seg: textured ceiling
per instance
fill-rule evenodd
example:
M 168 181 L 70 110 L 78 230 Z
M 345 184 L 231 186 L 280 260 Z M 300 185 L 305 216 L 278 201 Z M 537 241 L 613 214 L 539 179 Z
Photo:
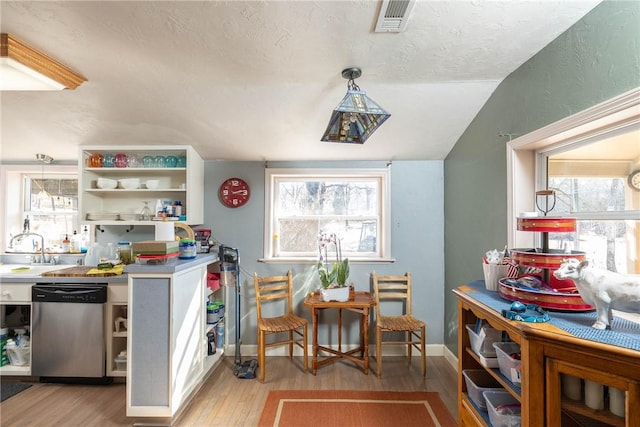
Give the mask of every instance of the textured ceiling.
M 44 152 L 59 160 L 76 160 L 78 145 L 191 144 L 206 159 L 243 160 L 306 160 L 443 159 L 501 80 L 590 11 L 600 0 L 417 1 L 405 33 L 373 33 L 381 1 L 92 1 L 42 2 L 0 1 L 2 29 L 83 74 L 89 80 L 74 91 L 48 92 L 1 92 L 1 161 L 34 160 L 36 152 Z M 346 82 L 339 73 L 348 66 L 361 66 L 363 74 L 356 83 L 393 116 L 363 145 L 339 144 L 319 142 L 331 112 L 346 92 Z

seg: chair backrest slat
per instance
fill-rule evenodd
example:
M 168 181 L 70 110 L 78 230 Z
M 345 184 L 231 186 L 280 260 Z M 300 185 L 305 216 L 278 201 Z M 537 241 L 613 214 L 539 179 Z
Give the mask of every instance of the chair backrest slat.
M 374 270 L 372 276 L 374 295 L 376 302 L 376 316 L 380 317 L 380 301 L 385 300 L 406 300 L 405 302 L 404 313 L 410 315 L 412 312 L 411 285 L 411 273 L 409 272 L 405 273 L 405 275 L 396 275 L 378 276 Z
M 291 313 L 293 309 L 292 298 L 292 293 L 293 283 L 291 270 L 288 270 L 287 275 L 281 276 L 260 277 L 256 274 L 254 274 L 254 284 L 256 296 L 256 313 L 259 320 L 262 316 L 262 303 L 266 301 L 272 301 L 282 299 L 287 299 L 287 305 L 285 314 Z

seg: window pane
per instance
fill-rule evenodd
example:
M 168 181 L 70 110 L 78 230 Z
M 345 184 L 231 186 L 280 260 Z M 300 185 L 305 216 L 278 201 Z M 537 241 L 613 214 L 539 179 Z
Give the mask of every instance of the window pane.
M 622 178 L 611 178 L 587 177 L 574 178 L 562 177 L 560 178 L 550 177 L 549 182 L 549 188 L 556 190 L 556 205 L 553 211 L 553 215 L 569 215 L 573 213 L 584 212 L 624 211 L 631 208 L 631 204 L 626 201 L 627 194 L 630 194 L 626 190 L 626 180 Z
M 371 181 L 333 181 L 329 180 L 319 181 L 298 181 L 281 181 L 278 186 L 279 209 L 282 216 L 305 215 L 375 215 L 378 207 L 377 190 L 377 182 Z

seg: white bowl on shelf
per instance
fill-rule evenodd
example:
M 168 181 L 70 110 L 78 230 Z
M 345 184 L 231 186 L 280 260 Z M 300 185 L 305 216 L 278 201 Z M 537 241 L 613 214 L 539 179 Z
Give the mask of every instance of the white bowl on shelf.
M 157 189 L 159 186 L 160 180 L 152 179 L 150 180 L 146 180 L 145 184 L 147 189 Z
M 120 185 L 121 188 L 130 190 L 137 189 L 140 187 L 140 179 L 138 178 L 124 178 L 126 179 L 121 179 L 118 181 Z
M 118 183 L 118 181 L 112 179 L 99 177 L 96 184 L 97 188 L 104 189 L 115 189 Z

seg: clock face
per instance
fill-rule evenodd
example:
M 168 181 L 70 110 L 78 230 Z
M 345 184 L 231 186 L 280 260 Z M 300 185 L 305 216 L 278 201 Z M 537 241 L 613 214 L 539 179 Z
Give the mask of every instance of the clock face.
M 247 203 L 250 197 L 250 187 L 245 181 L 239 178 L 229 178 L 221 184 L 219 191 L 219 198 L 224 205 L 231 208 L 236 208 L 242 206 Z
M 635 190 L 640 191 L 640 170 L 636 170 L 629 175 L 628 180 L 629 185 Z

